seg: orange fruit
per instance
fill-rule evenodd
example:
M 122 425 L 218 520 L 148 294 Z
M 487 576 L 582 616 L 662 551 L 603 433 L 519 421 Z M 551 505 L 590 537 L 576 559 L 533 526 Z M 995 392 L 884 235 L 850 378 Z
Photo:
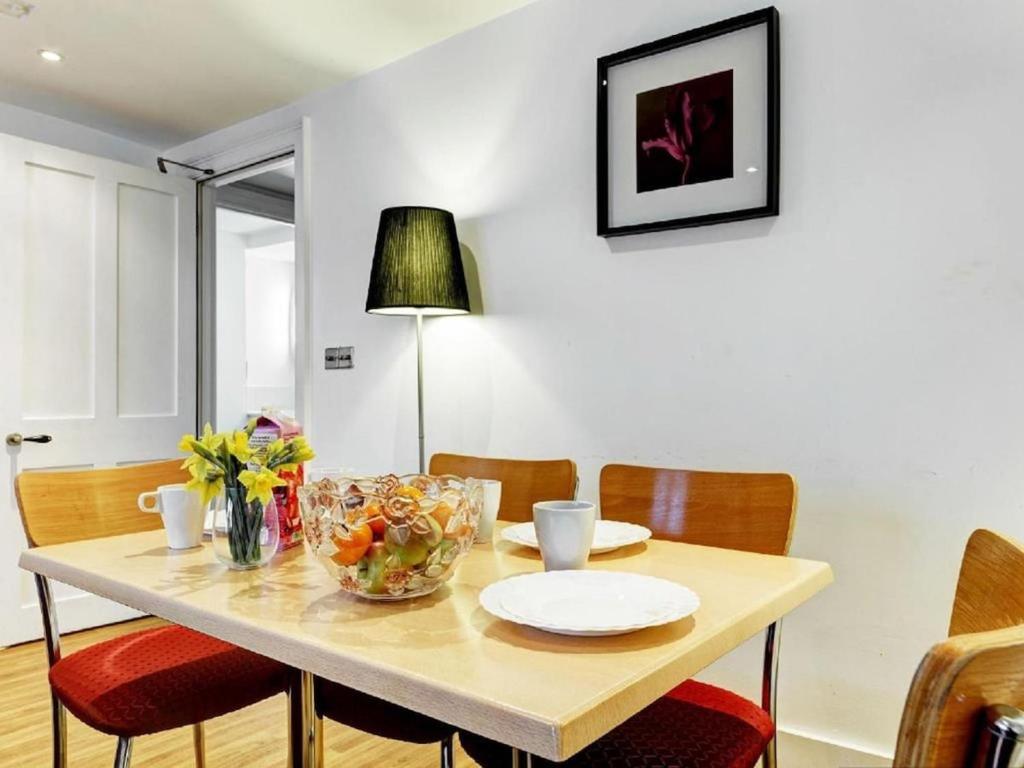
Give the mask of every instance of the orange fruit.
M 337 527 L 330 537 L 339 551 L 330 556 L 335 563 L 342 566 L 352 565 L 358 562 L 370 547 L 373 542 L 373 531 L 370 525 L 366 523 L 348 527 L 347 531 L 339 535 Z
M 421 490 L 412 486 L 405 485 L 398 488 L 395 493 L 397 495 L 412 499 L 417 501 L 425 497 L 425 493 Z
M 442 501 L 437 503 L 430 513 L 433 518 L 440 526 L 443 531 L 446 527 L 449 520 L 455 511 L 446 502 Z
M 384 519 L 380 505 L 376 502 L 371 502 L 362 508 L 362 513 L 365 517 L 376 539 L 382 538 L 386 529 L 386 520 Z

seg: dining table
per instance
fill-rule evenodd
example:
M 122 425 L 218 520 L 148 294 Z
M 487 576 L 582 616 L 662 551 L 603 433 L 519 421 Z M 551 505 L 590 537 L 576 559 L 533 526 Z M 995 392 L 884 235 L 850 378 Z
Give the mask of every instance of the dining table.
M 279 553 L 264 569 L 232 571 L 217 561 L 208 542 L 192 550 L 168 550 L 165 532 L 158 530 L 28 549 L 19 558 L 22 568 L 284 662 L 297 670 L 295 692 L 290 695 L 289 764 L 296 768 L 313 768 L 317 749 L 312 700 L 313 676 L 320 676 L 516 748 L 524 756 L 534 755 L 557 761 L 567 759 L 815 595 L 833 580 L 830 565 L 821 562 L 652 539 L 590 558 L 587 569 L 632 572 L 684 584 L 698 594 L 701 606 L 691 616 L 665 625 L 616 636 L 580 637 L 555 634 L 495 618 L 480 605 L 479 593 L 490 584 L 513 575 L 544 570 L 537 551 L 501 540 L 499 521 L 494 543 L 475 544 L 448 581 L 430 595 L 396 602 L 367 600 L 344 592 L 322 566 L 300 546 Z

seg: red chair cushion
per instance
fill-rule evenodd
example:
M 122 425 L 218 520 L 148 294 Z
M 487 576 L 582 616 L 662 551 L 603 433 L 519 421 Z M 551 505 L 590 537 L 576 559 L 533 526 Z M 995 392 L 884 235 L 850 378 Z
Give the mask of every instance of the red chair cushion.
M 533 759 L 534 767 L 595 768 L 753 768 L 776 730 L 767 712 L 751 702 L 726 690 L 691 680 L 685 682 L 590 746 L 563 763 Z M 511 765 L 509 748 L 473 734 L 461 733 L 460 740 L 465 751 L 484 768 Z
M 79 719 L 102 733 L 120 736 L 137 736 L 201 722 L 247 706 L 284 690 L 288 681 L 288 667 L 225 642 L 179 626 L 168 626 L 133 633 L 94 645 L 65 657 L 50 669 L 49 681 L 60 701 Z
M 375 697 L 318 677 L 315 682 L 314 697 L 318 714 L 358 730 L 378 736 L 418 744 L 436 743 L 454 734 L 454 727 Z

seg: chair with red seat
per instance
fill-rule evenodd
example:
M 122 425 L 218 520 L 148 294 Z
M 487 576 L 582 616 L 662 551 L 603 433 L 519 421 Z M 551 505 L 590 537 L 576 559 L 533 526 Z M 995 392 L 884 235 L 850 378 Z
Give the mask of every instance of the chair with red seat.
M 576 465 L 572 460 L 525 460 L 495 459 L 449 454 L 435 454 L 430 460 L 430 472 L 435 475 L 446 474 L 502 481 L 502 496 L 498 515 L 499 519 L 520 521 L 532 518 L 532 505 L 537 501 L 574 498 L 577 484 Z M 324 717 L 374 735 L 417 744 L 441 743 L 441 768 L 451 768 L 454 764 L 453 739 L 456 729 L 449 725 L 339 684 L 316 678 L 314 685 L 316 728 L 321 731 Z M 322 747 L 322 738 L 316 742 Z
M 55 608 L 48 579 L 35 575 L 50 667 L 54 768 L 67 768 L 65 708 L 93 729 L 118 737 L 114 768 L 128 768 L 134 737 L 192 724 L 196 767 L 204 767 L 203 722 L 255 703 L 285 690 L 290 681 L 290 670 L 282 664 L 195 631 L 174 625 L 130 633 L 62 657 Z M 42 546 L 154 529 L 160 526 L 159 518 L 139 512 L 136 505 L 139 493 L 187 479 L 176 460 L 111 469 L 61 472 L 32 472 L 19 475 L 14 486 L 29 546 Z
M 795 515 L 796 487 L 793 477 L 783 474 L 726 473 L 608 465 L 601 472 L 600 493 L 602 518 L 646 525 L 657 538 L 776 555 L 788 555 Z M 766 768 L 776 766 L 774 726 L 777 665 L 778 621 L 766 630 L 761 706 L 727 690 L 693 680 L 686 681 L 566 762 L 556 764 L 534 758 L 532 766 L 629 766 L 659 768 L 752 768 L 763 755 Z M 471 733 L 460 733 L 460 740 L 466 752 L 484 767 L 512 765 L 512 749 Z

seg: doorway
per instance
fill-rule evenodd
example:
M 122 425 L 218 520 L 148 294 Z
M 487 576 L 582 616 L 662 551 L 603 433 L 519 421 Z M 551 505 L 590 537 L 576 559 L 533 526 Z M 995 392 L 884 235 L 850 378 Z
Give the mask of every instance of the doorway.
M 299 234 L 296 224 L 296 157 L 289 153 L 201 183 L 201 226 L 203 315 L 208 325 L 203 336 L 206 342 L 202 354 L 201 417 L 217 431 L 240 429 L 250 418 L 270 410 L 304 420 L 304 357 L 306 308 L 301 283 L 301 259 L 297 258 Z

